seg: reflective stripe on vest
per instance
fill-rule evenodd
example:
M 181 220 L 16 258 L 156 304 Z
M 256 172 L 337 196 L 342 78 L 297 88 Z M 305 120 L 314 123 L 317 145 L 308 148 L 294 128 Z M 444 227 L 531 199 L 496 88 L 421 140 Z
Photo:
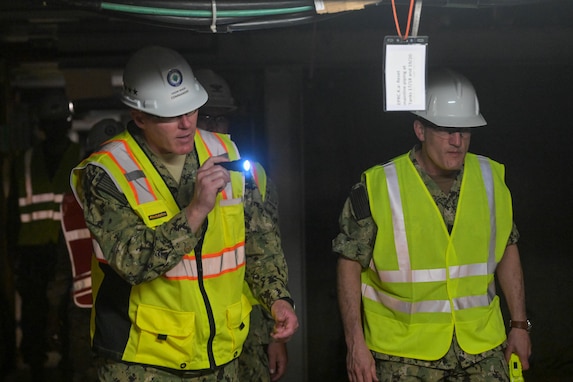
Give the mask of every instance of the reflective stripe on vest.
M 410 264 L 410 258 L 404 217 L 396 167 L 393 161 L 383 166 L 385 170 L 394 230 L 394 239 L 398 258 L 399 270 L 393 271 L 377 271 L 372 260 L 369 267 L 377 272 L 381 281 L 389 283 L 401 283 L 424 282 L 446 281 L 448 272 L 445 268 L 439 269 L 422 269 L 412 270 Z M 395 310 L 407 313 L 418 312 L 451 312 L 449 300 L 437 300 L 412 303 L 395 299 L 381 291 L 377 291 L 367 284 L 363 284 L 362 292 L 365 297 L 381 302 Z M 495 248 L 496 240 L 496 221 L 495 214 L 491 213 L 490 218 L 491 233 L 489 247 L 488 263 L 482 263 L 453 266 L 447 268 L 451 279 L 493 274 L 496 267 Z M 480 296 L 471 296 L 453 299 L 453 306 L 455 310 L 466 309 L 479 306 L 488 306 L 496 295 L 495 282 L 491 282 L 488 289 L 488 293 Z M 484 181 L 490 211 L 495 211 L 495 203 L 493 182 L 489 160 L 482 156 L 477 156 Z
M 28 149 L 23 155 L 23 159 L 16 161 L 16 182 L 18 186 L 18 204 L 21 224 L 18 234 L 18 245 L 26 246 L 58 243 L 61 229 L 61 219 L 60 206 L 64 193 L 69 192 L 69 183 L 67 182 L 70 172 L 80 159 L 80 146 L 76 143 L 70 142 L 64 151 L 60 153 L 59 158 L 47 157 L 41 145 Z M 54 173 L 49 173 L 47 166 L 50 164 Z M 58 163 L 48 163 L 56 159 Z
M 258 189 L 261 196 L 263 202 L 265 201 L 266 195 L 266 188 L 267 180 L 266 173 L 263 167 L 259 162 L 255 162 L 251 167 L 250 171 L 250 175 L 253 179 Z
M 72 274 L 73 278 L 72 291 L 73 300 L 76 306 L 83 308 L 91 308 L 93 303 L 92 296 L 91 263 L 91 259 L 93 250 L 91 233 L 86 226 L 82 209 L 72 194 L 66 194 L 60 207 L 62 218 L 61 224 L 64 237 L 66 243 L 71 264 Z
M 37 205 L 48 203 L 61 203 L 63 196 L 64 195 L 51 192 L 48 193 L 34 194 L 32 183 L 31 164 L 34 150 L 31 148 L 24 153 L 24 168 L 25 196 L 18 199 L 18 203 L 20 208 L 27 207 L 38 208 Z M 22 223 L 28 223 L 33 221 L 46 220 L 50 220 L 61 221 L 61 215 L 58 210 L 50 209 L 44 209 L 42 210 L 36 210 L 32 212 L 25 212 L 21 210 L 20 219 Z
M 234 151 L 234 148 L 228 147 L 227 143 L 221 139 L 219 135 L 215 134 L 211 134 L 207 132 L 200 129 L 196 129 L 196 134 L 200 139 L 203 144 L 198 146 L 197 149 L 199 151 L 205 150 L 207 155 L 205 158 L 212 156 L 216 156 L 226 154 Z M 224 201 L 225 200 L 232 198 L 233 192 L 232 188 L 232 184 L 230 181 L 221 192 L 221 195 Z M 235 175 L 232 171 L 231 176 Z M 244 188 L 241 193 L 244 194 Z M 223 206 L 224 204 L 227 202 L 223 202 Z
M 141 204 L 156 200 L 157 198 L 143 171 L 139 165 L 134 159 L 133 155 L 125 140 L 113 140 L 107 148 L 109 155 L 121 170 L 124 176 L 131 188 L 135 197 L 137 204 Z

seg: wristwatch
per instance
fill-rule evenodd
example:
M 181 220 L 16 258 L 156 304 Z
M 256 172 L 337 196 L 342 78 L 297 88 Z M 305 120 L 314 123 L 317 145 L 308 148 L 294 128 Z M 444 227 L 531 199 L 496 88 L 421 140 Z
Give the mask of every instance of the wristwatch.
M 296 310 L 295 303 L 293 299 L 288 297 L 283 297 L 281 298 L 280 299 L 280 300 L 284 300 L 286 301 L 292 306 L 293 310 Z
M 509 323 L 510 328 L 516 328 L 526 330 L 529 334 L 531 331 L 533 326 L 530 320 L 528 319 L 525 320 L 527 321 L 518 321 L 510 320 Z

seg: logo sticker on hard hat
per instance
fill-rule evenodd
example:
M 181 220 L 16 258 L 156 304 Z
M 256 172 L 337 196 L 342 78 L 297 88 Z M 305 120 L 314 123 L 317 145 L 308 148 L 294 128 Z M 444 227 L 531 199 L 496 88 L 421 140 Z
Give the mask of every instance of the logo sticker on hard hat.
M 174 87 L 179 87 L 177 86 L 181 85 L 183 79 L 182 76 L 181 72 L 177 69 L 172 69 L 168 72 L 167 76 L 167 80 L 170 85 Z

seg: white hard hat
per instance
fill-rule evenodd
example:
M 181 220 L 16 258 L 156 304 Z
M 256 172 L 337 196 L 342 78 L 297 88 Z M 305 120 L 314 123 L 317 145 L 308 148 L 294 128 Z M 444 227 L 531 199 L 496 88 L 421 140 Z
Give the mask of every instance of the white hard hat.
M 206 90 L 208 94 L 208 100 L 204 106 L 206 108 L 218 108 L 225 109 L 228 113 L 237 109 L 228 84 L 223 78 L 210 69 L 201 69 L 194 72 L 197 79 L 203 86 Z
M 188 113 L 201 107 L 207 100 L 208 96 L 206 91 L 196 79 L 187 61 L 178 53 L 172 49 L 155 46 L 150 46 L 137 51 L 129 60 L 123 72 L 123 89 L 121 97 L 121 101 L 129 107 L 162 117 L 174 117 Z
M 473 86 L 466 77 L 449 69 L 442 69 L 429 73 L 426 89 L 426 111 L 414 111 L 413 113 L 438 126 L 445 127 L 476 127 L 485 126 L 487 123 L 479 111 L 479 104 L 477 95 Z

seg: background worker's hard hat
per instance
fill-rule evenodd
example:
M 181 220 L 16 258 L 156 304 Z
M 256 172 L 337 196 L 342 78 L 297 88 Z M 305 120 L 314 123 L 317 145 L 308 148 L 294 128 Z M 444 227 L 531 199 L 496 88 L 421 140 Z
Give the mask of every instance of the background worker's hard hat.
M 132 55 L 125 67 L 123 74 L 123 89 L 121 97 L 121 101 L 129 107 L 162 117 L 174 117 L 188 113 L 201 107 L 207 100 L 207 93 L 201 84 L 197 81 L 189 64 L 179 53 L 171 49 L 157 46 L 149 46 L 141 49 Z
M 466 77 L 450 69 L 439 69 L 429 73 L 426 89 L 426 111 L 415 111 L 412 113 L 438 126 L 445 127 L 476 127 L 485 126 L 487 123 L 480 113 L 478 97 L 472 84 Z
M 202 108 L 215 109 L 222 109 L 226 112 L 230 112 L 236 110 L 237 108 L 229 86 L 226 80 L 210 69 L 199 69 L 194 73 L 197 79 L 207 91 L 208 95 L 208 100 Z
M 90 129 L 86 138 L 85 148 L 86 152 L 93 152 L 105 142 L 123 131 L 125 128 L 123 124 L 111 118 L 107 118 L 99 121 L 93 125 L 91 129 Z
M 73 109 L 70 101 L 66 94 L 64 89 L 54 89 L 46 92 L 40 101 L 37 115 L 39 120 L 46 121 L 66 121 L 70 122 L 73 114 Z

